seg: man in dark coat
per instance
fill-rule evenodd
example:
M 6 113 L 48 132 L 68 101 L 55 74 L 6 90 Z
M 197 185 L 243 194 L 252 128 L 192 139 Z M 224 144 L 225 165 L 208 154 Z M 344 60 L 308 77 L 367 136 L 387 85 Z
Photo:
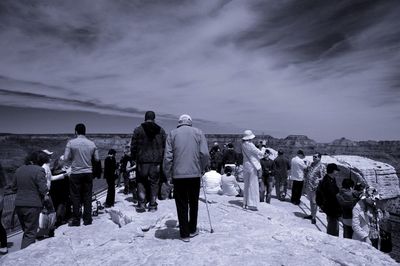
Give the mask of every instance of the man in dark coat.
M 237 154 L 232 143 L 228 143 L 227 145 L 227 149 L 223 152 L 222 165 L 224 168 L 226 164 L 237 164 Z
M 106 200 L 104 206 L 104 207 L 109 208 L 113 206 L 114 206 L 115 200 L 115 186 L 116 174 L 117 166 L 115 156 L 116 152 L 113 148 L 108 151 L 108 155 L 105 159 L 104 164 L 104 178 L 106 179 L 108 187 Z
M 156 200 L 158 195 L 161 167 L 165 148 L 166 134 L 163 128 L 162 128 L 154 122 L 155 118 L 155 114 L 152 110 L 145 113 L 145 122 L 143 123 L 134 130 L 131 142 L 131 157 L 137 164 L 138 201 L 137 212 L 145 212 L 146 199 L 149 203 L 149 211 L 157 211 L 157 204 Z
M 278 153 L 278 157 L 274 160 L 273 166 L 275 177 L 276 194 L 279 200 L 284 201 L 287 193 L 287 186 L 288 172 L 290 169 L 290 164 L 289 160 L 285 157 L 283 151 L 279 149 Z
M 334 236 L 339 236 L 339 226 L 338 219 L 341 215 L 342 211 L 341 212 L 341 207 L 338 201 L 336 196 L 339 192 L 339 189 L 336 183 L 336 179 L 333 175 L 336 171 L 340 171 L 336 164 L 332 163 L 327 165 L 327 173 L 322 180 L 319 186 L 320 191 L 323 196 L 323 202 L 321 206 L 320 206 L 322 210 L 326 213 L 327 217 L 327 234 Z

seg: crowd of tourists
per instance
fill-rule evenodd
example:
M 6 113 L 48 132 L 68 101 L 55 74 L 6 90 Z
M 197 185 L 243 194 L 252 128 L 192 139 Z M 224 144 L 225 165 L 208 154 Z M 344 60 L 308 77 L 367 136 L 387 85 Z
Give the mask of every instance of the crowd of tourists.
M 104 161 L 104 169 L 101 169 L 99 154 L 95 143 L 86 137 L 86 128 L 84 124 L 77 124 L 75 128 L 76 138 L 69 140 L 61 157 L 56 159 L 51 169 L 50 162 L 53 153 L 47 150 L 36 151 L 28 155 L 23 166 L 16 170 L 12 187 L 16 190 L 15 210 L 23 231 L 21 248 L 25 248 L 35 242 L 43 217 L 52 220 L 51 225 L 46 227 L 48 236 L 53 236 L 55 227 L 66 223 L 70 226 L 80 226 L 82 221 L 85 226 L 92 224 L 92 200 L 93 178 L 100 177 L 102 171 L 108 186 L 104 207 L 109 208 L 115 205 L 115 187 L 124 184 L 123 194 L 132 193 L 137 213 L 156 212 L 158 208 L 157 200 L 171 198 L 175 200 L 179 225 L 180 239 L 185 242 L 198 235 L 197 220 L 200 189 L 202 185 L 205 193 L 223 195 L 243 198 L 243 208 L 252 211 L 258 211 L 260 203 L 265 202 L 271 205 L 272 193 L 275 186 L 276 200 L 285 201 L 288 196 L 288 187 L 291 183 L 290 203 L 300 205 L 302 195 L 306 195 L 310 203 L 310 215 L 303 218 L 310 219 L 312 224 L 316 224 L 318 209 L 327 215 L 327 233 L 334 236 L 339 236 L 339 219 L 343 224 L 343 237 L 356 239 L 369 243 L 386 251 L 384 242 L 376 239 L 390 238 L 390 229 L 387 222 L 387 214 L 376 190 L 363 184 L 354 184 L 353 180 L 345 178 L 339 190 L 336 180 L 341 171 L 336 164 L 325 165 L 321 163 L 322 154 L 314 153 L 312 162 L 305 161 L 305 154 L 301 149 L 290 161 L 285 155 L 283 150 L 278 150 L 277 157 L 272 157 L 271 149 L 266 147 L 266 142 L 254 143 L 255 136 L 251 130 L 244 131 L 241 146 L 237 147 L 232 143 L 227 143 L 222 151 L 216 142 L 209 150 L 205 136 L 200 129 L 193 127 L 191 117 L 186 114 L 180 116 L 176 128 L 167 134 L 155 121 L 156 116 L 153 111 L 146 111 L 144 122 L 134 129 L 130 144 L 125 146 L 121 159 L 117 162 L 115 149 L 110 149 Z M 1 225 L 0 229 L 1 253 L 5 242 Z M 243 185 L 236 173 L 242 172 Z M 0 179 L 0 192 L 4 184 Z M 3 198 L 0 193 L 0 208 Z M 54 213 L 54 217 L 49 217 L 48 213 Z

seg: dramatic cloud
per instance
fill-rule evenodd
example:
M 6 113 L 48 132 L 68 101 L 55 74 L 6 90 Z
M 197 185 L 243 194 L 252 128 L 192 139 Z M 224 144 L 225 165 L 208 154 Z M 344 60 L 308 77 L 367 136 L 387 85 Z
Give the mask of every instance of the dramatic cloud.
M 10 106 L 89 111 L 105 114 L 142 116 L 144 110 L 153 109 L 166 118 L 175 117 L 182 113 L 188 113 L 197 118 L 217 122 L 232 123 L 238 128 L 250 128 L 280 137 L 290 134 L 305 134 L 318 140 L 330 140 L 343 136 L 355 139 L 398 139 L 400 99 L 398 68 L 400 63 L 400 22 L 397 18 L 400 8 L 396 1 L 314 1 L 305 3 L 293 0 L 281 1 L 155 1 L 102 0 L 56 1 L 18 1 L 4 0 L 0 5 L 0 105 Z

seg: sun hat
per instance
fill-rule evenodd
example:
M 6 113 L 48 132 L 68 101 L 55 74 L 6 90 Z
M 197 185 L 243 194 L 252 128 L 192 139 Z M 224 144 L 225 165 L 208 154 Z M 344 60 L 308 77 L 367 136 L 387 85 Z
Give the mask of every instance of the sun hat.
M 255 138 L 255 136 L 251 130 L 245 130 L 244 132 L 244 136 L 241 138 L 244 140 L 250 140 Z

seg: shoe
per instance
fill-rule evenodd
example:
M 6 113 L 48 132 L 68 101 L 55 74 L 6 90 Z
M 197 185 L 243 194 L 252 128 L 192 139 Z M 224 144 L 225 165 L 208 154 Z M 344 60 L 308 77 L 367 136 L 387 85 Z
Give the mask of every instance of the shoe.
M 149 203 L 148 210 L 149 212 L 153 212 L 157 211 L 157 205 L 159 204 L 150 205 Z
M 104 208 L 110 208 L 114 206 L 106 203 L 104 204 Z
M 188 237 L 181 237 L 180 240 L 184 242 L 190 242 L 190 238 Z
M 8 248 L 7 247 L 3 247 L 1 248 L 0 249 L 0 255 L 4 255 L 8 253 Z
M 146 211 L 145 207 L 142 205 L 140 205 L 136 207 L 136 212 L 138 213 L 142 213 Z
M 258 211 L 258 209 L 256 207 L 250 206 L 249 205 L 248 210 L 254 211 Z
M 316 224 L 316 219 L 314 218 L 312 218 L 311 221 L 312 224 Z
M 304 217 L 303 218 L 303 219 L 307 219 L 311 220 L 313 218 L 312 215 L 308 215 Z
M 71 227 L 76 226 L 80 226 L 80 222 L 75 220 L 72 220 L 68 222 L 68 226 Z
M 86 225 L 91 225 L 92 223 L 92 221 L 84 221 L 83 225 L 88 226 Z
M 197 228 L 196 231 L 194 233 L 190 233 L 189 237 L 192 238 L 198 235 L 199 235 L 199 231 Z

